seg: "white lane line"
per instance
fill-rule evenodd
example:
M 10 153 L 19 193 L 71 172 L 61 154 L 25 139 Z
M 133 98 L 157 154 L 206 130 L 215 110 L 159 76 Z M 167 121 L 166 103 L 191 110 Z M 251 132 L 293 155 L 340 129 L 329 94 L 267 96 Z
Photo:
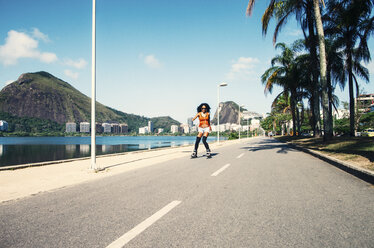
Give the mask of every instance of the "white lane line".
M 229 164 L 227 164 L 212 174 L 211 176 L 216 176 L 226 169 L 231 165 Z
M 174 208 L 182 202 L 180 201 L 173 201 L 157 212 L 145 220 L 116 240 L 106 247 L 109 248 L 120 248 L 122 247 L 154 223 L 165 215 Z
M 240 154 L 237 158 L 238 159 L 242 157 L 242 155 L 243 157 L 245 153 Z

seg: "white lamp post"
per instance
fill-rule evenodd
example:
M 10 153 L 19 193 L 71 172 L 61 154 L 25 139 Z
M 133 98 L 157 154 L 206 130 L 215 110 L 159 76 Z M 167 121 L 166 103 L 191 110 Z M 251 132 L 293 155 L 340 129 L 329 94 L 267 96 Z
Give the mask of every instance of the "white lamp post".
M 239 141 L 240 139 L 241 126 L 240 123 L 241 115 L 240 108 L 242 107 L 243 109 L 244 105 L 239 105 L 239 118 L 238 123 L 239 121 Z
M 217 110 L 217 141 L 219 145 L 220 140 L 219 135 L 220 137 L 220 116 L 219 118 L 220 114 L 220 87 L 224 87 L 228 85 L 227 83 L 222 83 L 217 86 L 217 107 L 218 105 Z
M 92 82 L 91 95 L 91 167 L 89 167 L 93 170 L 97 170 L 96 163 L 96 129 L 95 114 L 96 92 L 96 0 L 93 0 L 92 5 L 92 59 L 91 78 Z

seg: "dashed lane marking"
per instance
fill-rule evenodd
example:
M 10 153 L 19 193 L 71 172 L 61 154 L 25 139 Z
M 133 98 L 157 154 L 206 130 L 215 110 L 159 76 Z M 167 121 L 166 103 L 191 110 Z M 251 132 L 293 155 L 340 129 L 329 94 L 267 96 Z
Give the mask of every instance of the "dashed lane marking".
M 240 157 L 244 156 L 245 153 L 240 154 L 238 157 L 237 155 L 237 159 L 242 158 Z
M 230 166 L 230 164 L 227 164 L 212 174 L 211 176 L 217 176 L 218 175 Z
M 142 232 L 153 224 L 158 220 L 161 218 L 174 208 L 182 202 L 180 201 L 173 201 L 157 212 L 145 220 L 116 240 L 106 247 L 109 248 L 121 248 Z

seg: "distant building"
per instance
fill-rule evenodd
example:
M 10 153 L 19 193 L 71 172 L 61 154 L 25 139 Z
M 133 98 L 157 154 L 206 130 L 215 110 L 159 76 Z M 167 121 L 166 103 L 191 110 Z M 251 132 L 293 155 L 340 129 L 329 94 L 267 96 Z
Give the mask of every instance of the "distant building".
M 148 132 L 151 132 L 152 134 L 153 130 L 153 125 L 152 121 L 148 121 Z
M 80 132 L 83 133 L 89 133 L 90 131 L 90 123 L 86 122 L 81 122 L 80 125 Z
M 191 117 L 187 119 L 187 123 L 191 130 L 192 126 L 193 128 L 193 123 L 192 119 L 194 118 Z
M 188 124 L 181 124 L 180 126 L 181 132 L 186 134 L 190 133 L 190 126 L 189 128 Z
M 69 123 L 66 123 L 66 133 L 75 133 L 77 131 L 77 127 L 76 123 L 71 122 L 67 122 Z
M 148 126 L 144 127 L 139 128 L 139 134 L 148 134 L 149 133 Z
M 120 133 L 128 133 L 128 125 L 126 123 L 122 123 L 121 125 L 120 123 Z
M 111 124 L 111 132 L 117 134 L 121 133 L 120 132 L 120 125 L 118 123 L 115 123 Z
M 190 129 L 190 131 L 191 133 L 196 132 L 198 131 L 198 127 L 195 125 L 193 125 Z
M 361 96 L 360 94 L 358 98 L 355 98 L 355 104 L 358 109 L 359 112 L 370 112 L 371 110 L 370 106 L 374 104 L 374 94 L 362 94 Z
M 251 120 L 250 129 L 251 131 L 256 129 L 260 128 L 260 120 L 258 119 L 253 119 Z
M 103 128 L 101 123 L 96 123 L 96 133 L 103 133 Z
M 158 133 L 159 134 L 165 131 L 164 130 L 163 128 L 158 128 L 157 134 Z
M 179 128 L 178 125 L 171 125 L 171 133 L 178 133 L 179 132 Z
M 0 131 L 8 131 L 8 122 L 4 121 L 5 120 L 0 120 Z
M 111 124 L 107 123 L 103 123 L 102 126 L 103 128 L 103 132 L 106 133 L 111 133 Z

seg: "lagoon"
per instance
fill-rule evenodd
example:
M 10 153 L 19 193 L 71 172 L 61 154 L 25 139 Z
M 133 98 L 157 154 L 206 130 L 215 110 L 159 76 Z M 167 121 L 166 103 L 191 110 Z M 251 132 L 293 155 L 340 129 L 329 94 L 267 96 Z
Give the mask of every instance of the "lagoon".
M 70 159 L 90 156 L 90 149 L 91 137 L 0 137 L 0 167 L 31 163 Z M 97 155 L 127 152 L 131 151 L 144 150 L 165 147 L 170 147 L 193 144 L 195 141 L 195 136 L 98 136 L 96 139 L 96 147 Z M 207 141 L 215 141 L 215 137 L 210 137 Z

